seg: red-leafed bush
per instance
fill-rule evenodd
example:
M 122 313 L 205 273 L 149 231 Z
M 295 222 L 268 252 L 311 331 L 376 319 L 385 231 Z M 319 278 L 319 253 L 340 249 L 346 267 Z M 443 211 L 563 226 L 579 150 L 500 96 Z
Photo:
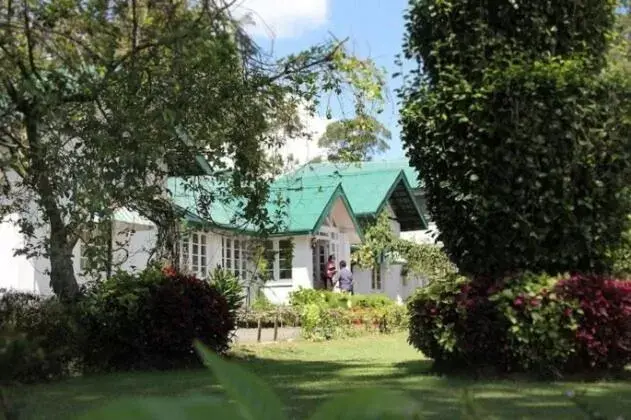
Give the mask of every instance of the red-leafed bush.
M 230 308 L 224 296 L 212 285 L 196 277 L 151 269 L 137 275 L 121 273 L 109 280 L 98 284 L 88 291 L 82 303 L 86 315 L 82 321 L 88 336 L 85 352 L 86 368 L 93 370 L 147 369 L 165 369 L 195 365 L 198 361 L 192 347 L 193 340 L 198 339 L 216 351 L 223 352 L 228 349 L 231 335 L 236 323 L 235 314 Z
M 510 362 L 507 358 L 506 334 L 507 322 L 499 313 L 495 305 L 489 298 L 497 291 L 498 285 L 491 281 L 480 281 L 473 283 L 463 277 L 453 275 L 442 280 L 434 282 L 427 287 L 418 290 L 408 303 L 410 343 L 436 362 L 435 368 L 442 371 L 447 370 L 494 365 L 504 370 L 510 370 Z
M 631 362 L 631 282 L 616 280 L 593 276 L 575 275 L 559 282 L 557 286 L 558 294 L 566 300 L 573 300 L 577 301 L 581 310 L 577 317 L 579 326 L 576 332 L 577 349 L 573 363 L 574 369 L 620 369 Z
M 437 370 L 462 369 L 467 371 L 491 368 L 496 372 L 531 372 L 556 375 L 589 371 L 618 370 L 631 362 L 631 282 L 607 279 L 600 277 L 576 275 L 569 278 L 562 278 L 526 273 L 497 281 L 470 280 L 463 277 L 449 278 L 435 282 L 417 292 L 408 304 L 410 343 L 436 362 L 435 366 Z

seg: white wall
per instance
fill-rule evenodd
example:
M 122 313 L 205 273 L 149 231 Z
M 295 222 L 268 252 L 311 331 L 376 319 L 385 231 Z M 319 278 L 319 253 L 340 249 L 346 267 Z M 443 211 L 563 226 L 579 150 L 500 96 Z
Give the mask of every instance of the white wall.
M 428 225 L 428 229 L 419 231 L 401 232 L 401 238 L 414 242 L 418 243 L 427 244 L 436 244 L 440 246 L 441 244 L 436 242 L 436 238 L 438 231 L 435 223 L 429 221 Z
M 356 269 L 353 273 L 354 293 L 361 294 L 380 293 L 371 289 L 371 285 L 372 273 L 369 271 Z
M 425 285 L 425 280 L 421 278 L 408 277 L 406 280 L 401 276 L 402 265 L 398 264 L 382 265 L 382 285 L 381 289 L 372 289 L 372 272 L 368 270 L 361 270 L 357 269 L 353 274 L 354 280 L 354 291 L 358 294 L 383 294 L 402 304 L 417 288 Z M 424 243 L 434 243 L 430 238 L 431 233 L 426 230 L 414 232 L 401 232 L 400 227 L 400 223 L 394 219 L 394 213 L 389 205 L 386 208 L 391 219 L 391 228 L 394 235 L 405 239 L 412 240 L 417 237 Z
M 36 282 L 35 275 L 34 260 L 29 260 L 24 256 L 14 256 L 15 250 L 24 247 L 24 240 L 17 226 L 13 225 L 19 216 L 15 214 L 11 214 L 6 217 L 0 223 L 0 289 L 6 289 L 40 293 L 40 285 Z
M 288 303 L 290 293 L 301 288 L 313 288 L 312 276 L 313 268 L 313 261 L 311 243 L 309 236 L 298 236 L 293 238 L 294 242 L 294 246 L 292 266 L 292 280 L 286 280 L 268 281 L 262 289 L 266 297 L 274 304 L 284 304 Z

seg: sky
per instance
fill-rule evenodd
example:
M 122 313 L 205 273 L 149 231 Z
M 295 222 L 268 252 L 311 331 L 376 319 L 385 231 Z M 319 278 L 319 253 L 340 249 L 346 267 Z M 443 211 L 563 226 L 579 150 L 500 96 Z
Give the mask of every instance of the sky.
M 238 9 L 241 13 L 250 12 L 256 24 L 247 28 L 262 48 L 272 52 L 278 57 L 301 51 L 329 39 L 331 34 L 340 39 L 349 38 L 347 46 L 351 52 L 363 58 L 369 57 L 388 72 L 386 89 L 387 99 L 386 107 L 378 120 L 392 132 L 391 148 L 379 158 L 386 159 L 397 159 L 405 157 L 400 140 L 395 90 L 400 84 L 399 79 L 393 79 L 392 74 L 398 71 L 394 57 L 401 52 L 404 27 L 403 13 L 407 5 L 407 0 L 241 0 Z M 288 149 L 293 154 L 297 154 L 301 161 L 313 157 L 321 152 L 314 140 L 294 139 L 288 142 Z M 323 118 L 309 119 L 314 139 L 325 129 L 327 121 Z M 341 116 L 333 114 L 334 119 Z

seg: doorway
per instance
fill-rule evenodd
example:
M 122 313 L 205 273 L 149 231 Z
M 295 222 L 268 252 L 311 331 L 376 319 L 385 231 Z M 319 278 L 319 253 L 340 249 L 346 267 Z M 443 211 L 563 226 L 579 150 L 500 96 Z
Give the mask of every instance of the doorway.
M 313 249 L 313 287 L 316 289 L 325 289 L 325 284 L 324 277 L 326 273 L 326 268 L 328 257 L 330 254 L 330 248 L 329 241 L 320 239 L 318 239 L 315 244 L 315 246 Z

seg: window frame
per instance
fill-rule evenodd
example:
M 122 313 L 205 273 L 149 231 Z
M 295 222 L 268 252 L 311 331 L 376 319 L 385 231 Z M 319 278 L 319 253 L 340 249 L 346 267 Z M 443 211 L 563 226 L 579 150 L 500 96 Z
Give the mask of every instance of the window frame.
M 294 247 L 291 238 L 287 237 L 288 238 L 269 239 L 265 242 L 264 247 L 265 251 L 263 256 L 268 262 L 272 261 L 272 268 L 267 270 L 271 275 L 269 281 L 272 282 L 293 282 L 293 270 L 294 266 L 293 255 L 293 250 L 292 248 L 291 257 L 292 255 L 291 261 L 282 260 L 286 263 L 289 262 L 289 265 L 281 269 L 281 252 L 287 248 L 281 249 L 281 243 L 286 241 L 290 243 L 292 247 Z M 290 273 L 290 277 L 282 277 L 281 273 L 285 274 Z M 271 248 L 267 245 L 272 245 Z
M 229 271 L 243 281 L 247 281 L 249 277 L 248 268 L 248 262 L 250 257 L 248 249 L 248 241 L 242 237 L 234 236 L 227 236 L 221 235 L 221 267 L 225 270 Z
M 293 244 L 290 238 L 285 239 L 279 239 L 277 243 L 278 245 L 278 250 L 276 259 L 278 266 L 278 281 L 293 281 Z M 281 245 L 281 242 L 286 242 L 289 246 L 283 248 Z M 283 273 L 287 274 L 285 273 L 289 272 L 289 277 L 283 277 Z M 285 252 L 284 259 L 283 256 L 284 250 Z M 283 266 L 283 263 L 288 265 Z M 287 258 L 289 255 L 290 259 Z
M 89 260 L 85 255 L 86 248 L 87 248 L 85 243 L 81 239 L 78 241 L 79 249 L 79 270 L 80 274 L 83 274 L 89 270 Z
M 206 278 L 210 272 L 210 260 L 209 256 L 210 236 L 207 232 L 199 231 L 195 231 L 187 234 L 180 239 L 180 265 L 183 271 L 189 272 L 201 278 Z
M 371 291 L 383 291 L 383 269 L 382 264 L 376 264 L 373 268 L 371 274 Z

